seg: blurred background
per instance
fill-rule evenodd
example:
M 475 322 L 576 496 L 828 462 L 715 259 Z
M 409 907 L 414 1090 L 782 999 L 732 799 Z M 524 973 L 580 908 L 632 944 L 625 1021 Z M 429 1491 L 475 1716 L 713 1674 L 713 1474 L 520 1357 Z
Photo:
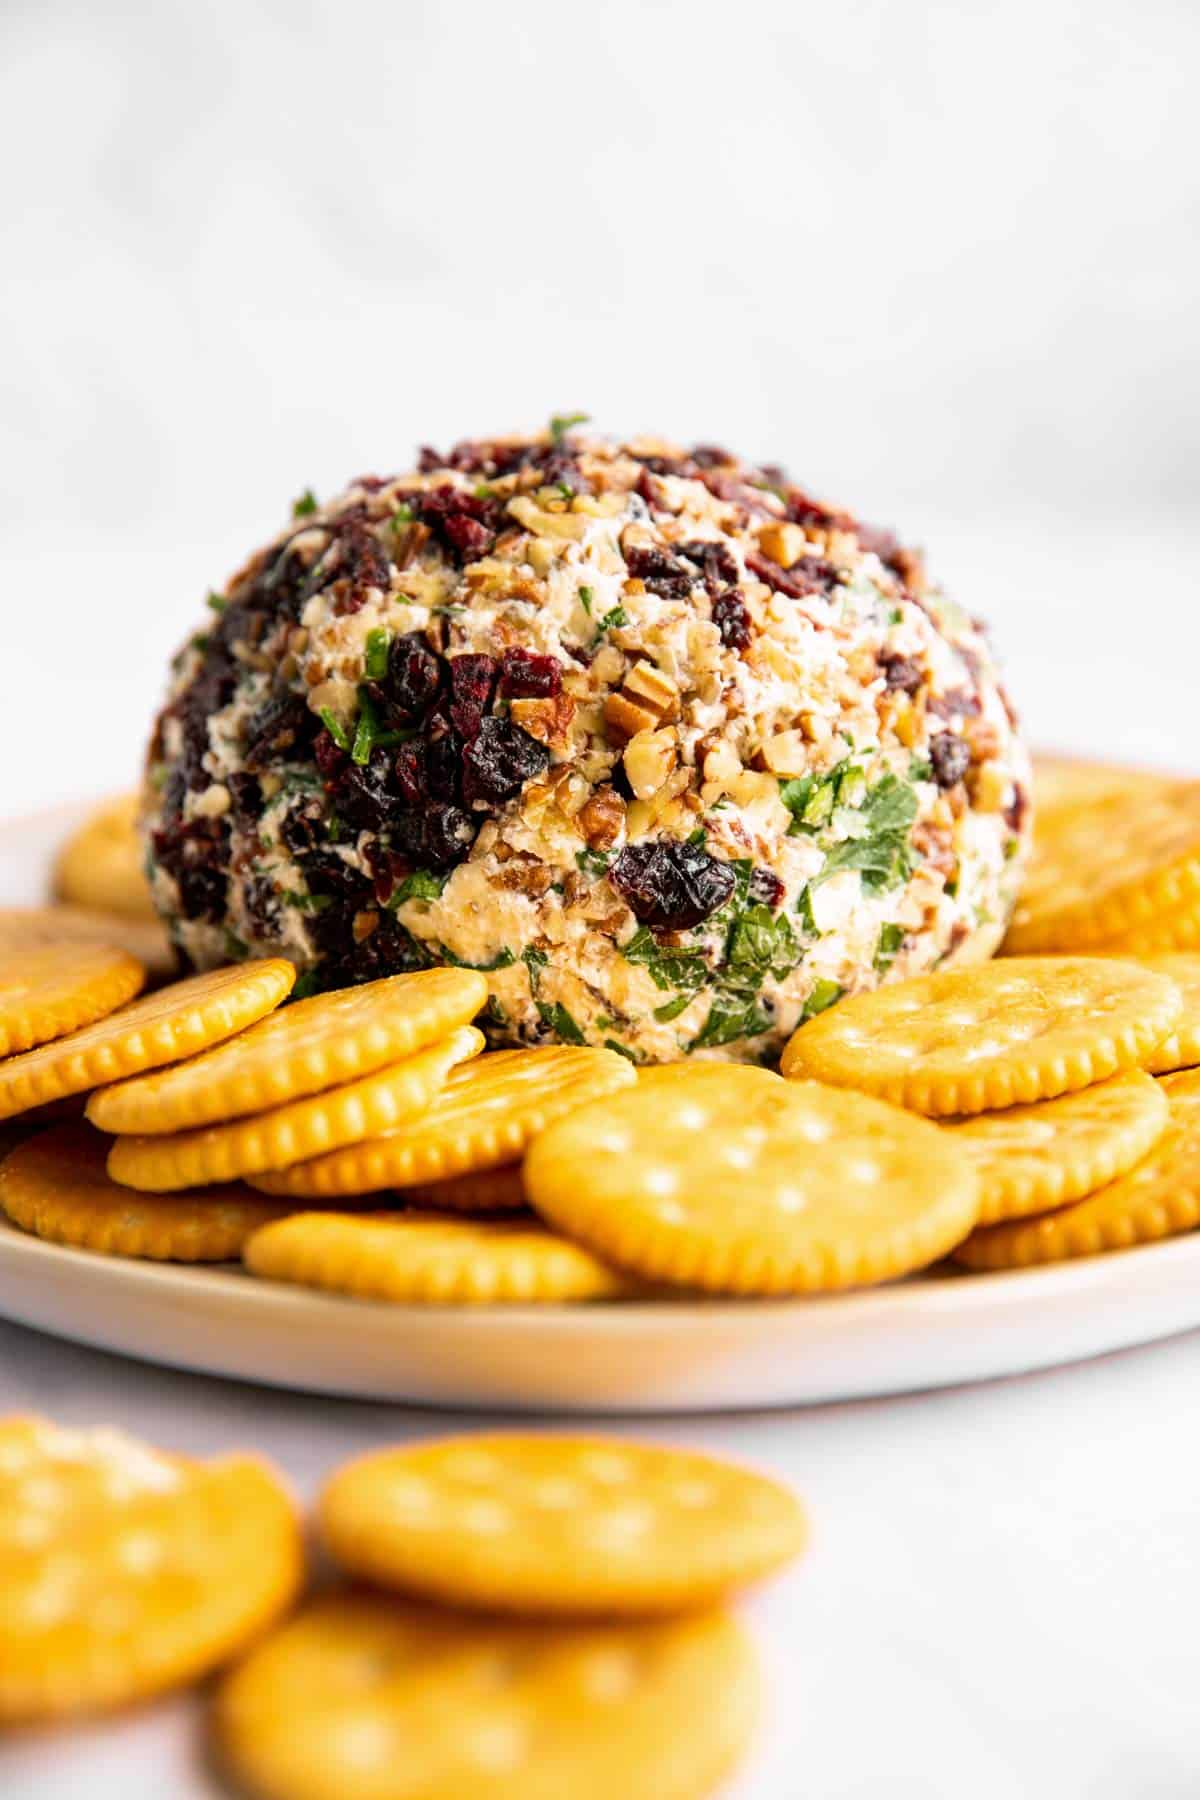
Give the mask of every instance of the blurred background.
M 203 6 L 5 0 L 0 12 L 0 577 L 1 581 L 0 811 L 11 814 L 130 780 L 171 650 L 201 616 L 203 595 L 280 524 L 305 485 L 325 494 L 359 472 L 406 468 L 418 442 L 542 424 L 552 412 L 588 410 L 602 427 L 729 443 L 921 542 L 963 603 L 989 616 L 1035 742 L 1194 768 L 1200 400 L 1200 118 L 1194 101 L 1200 10 L 1188 2 L 856 0 L 834 7 L 775 0 L 608 0 L 604 6 L 358 1 L 315 7 L 272 0 L 208 0 Z

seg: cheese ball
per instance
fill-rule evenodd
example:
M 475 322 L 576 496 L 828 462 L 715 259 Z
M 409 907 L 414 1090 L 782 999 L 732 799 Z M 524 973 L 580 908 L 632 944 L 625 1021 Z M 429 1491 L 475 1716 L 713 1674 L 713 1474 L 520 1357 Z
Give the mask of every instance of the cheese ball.
M 305 494 L 286 529 L 236 573 L 180 656 L 150 747 L 143 819 L 154 897 L 186 965 L 204 969 L 239 956 L 283 954 L 299 965 L 301 994 L 443 962 L 486 971 L 493 1042 L 609 1045 L 641 1064 L 695 1056 L 771 1062 L 798 1023 L 849 993 L 995 951 L 1013 905 L 1030 836 L 1030 765 L 982 627 L 929 583 L 919 555 L 792 484 L 778 468 L 749 466 L 719 448 L 611 441 L 559 419 L 539 436 L 459 443 L 447 456 L 426 450 L 412 475 L 362 478 L 325 505 Z

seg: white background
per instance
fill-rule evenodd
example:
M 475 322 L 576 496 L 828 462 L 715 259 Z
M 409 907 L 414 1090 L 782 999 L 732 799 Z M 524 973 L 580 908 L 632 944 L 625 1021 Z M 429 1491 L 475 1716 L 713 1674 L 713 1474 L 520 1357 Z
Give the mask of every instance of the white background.
M 1195 96 L 1200 11 L 1181 0 L 891 4 L 478 4 L 110 4 L 6 0 L 0 14 L 0 816 L 126 782 L 135 767 L 168 652 L 198 618 L 201 603 L 309 483 L 324 493 L 362 470 L 406 467 L 418 442 L 541 423 L 552 412 L 588 408 L 604 426 L 726 442 L 923 541 L 961 600 L 988 615 L 1037 742 L 1196 767 L 1200 425 L 1200 134 Z M 1200 1785 L 1194 1681 L 1199 1343 L 1187 1340 L 1072 1371 L 949 1396 L 676 1429 L 763 1458 L 802 1485 L 818 1517 L 814 1556 L 753 1615 L 776 1672 L 776 1715 L 746 1795 L 886 1800 L 1182 1800 Z M 111 1417 L 175 1443 L 268 1442 L 307 1484 L 337 1454 L 402 1429 L 381 1410 L 308 1403 L 125 1366 L 2 1329 L 8 1395 L 66 1418 Z M 175 1712 L 90 1737 L 0 1752 L 0 1792 L 28 1800 L 185 1792 Z

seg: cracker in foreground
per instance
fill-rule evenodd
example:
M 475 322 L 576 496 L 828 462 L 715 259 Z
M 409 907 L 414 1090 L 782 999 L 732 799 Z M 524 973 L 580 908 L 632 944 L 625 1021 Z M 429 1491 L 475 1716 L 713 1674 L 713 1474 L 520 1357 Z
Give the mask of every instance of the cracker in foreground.
M 1200 782 L 1175 781 L 1141 786 L 1047 813 L 1039 825 L 1030 866 L 1005 942 L 1005 950 L 1015 954 L 1079 951 L 1096 948 L 1155 924 L 1160 915 L 1200 916 Z
M 293 966 L 282 958 L 238 964 L 190 978 L 140 998 L 92 1024 L 55 1041 L 0 1062 L 0 1118 L 9 1117 L 188 1056 L 238 1032 L 271 1011 L 287 994 L 295 979 Z
M 152 1194 L 141 1195 L 112 1181 L 106 1170 L 108 1141 L 85 1125 L 65 1123 L 20 1142 L 0 1163 L 0 1209 L 23 1229 L 47 1241 L 113 1256 L 184 1262 L 215 1262 L 237 1259 L 249 1234 L 281 1215 L 279 1208 L 244 1186 L 206 1189 L 180 1197 Z
M 109 1014 L 133 998 L 145 983 L 145 969 L 135 958 L 112 946 L 68 943 L 15 949 L 0 953 L 0 1057 L 15 1054 L 63 1036 Z
M 477 1214 L 528 1212 L 528 1206 L 520 1163 L 514 1163 L 493 1168 L 473 1171 L 404 1189 L 403 1199 L 406 1206 L 456 1213 Z
M 1184 1002 L 1177 988 L 1162 974 L 1130 964 L 1091 957 L 1007 958 L 975 968 L 947 970 L 849 998 L 799 1028 L 784 1051 L 783 1073 L 863 1090 L 933 1117 L 976 1113 L 1050 1098 L 1091 1085 L 1130 1067 L 1141 1066 L 1179 1020 Z
M 455 1065 L 477 1055 L 483 1046 L 483 1035 L 472 1027 L 461 1027 L 438 1043 L 360 1079 L 255 1116 L 175 1134 L 117 1137 L 109 1154 L 108 1169 L 115 1182 L 157 1193 L 227 1181 L 278 1169 L 389 1129 L 402 1119 L 425 1110 Z
M 1157 1075 L 1200 1065 L 1200 953 L 1165 952 L 1139 955 L 1134 959 L 1144 966 L 1164 975 L 1176 985 L 1183 997 L 1183 1012 L 1170 1034 L 1155 1048 L 1145 1065 L 1150 1073 Z
M 324 1546 L 344 1573 L 447 1605 L 534 1616 L 624 1617 L 697 1610 L 766 1575 L 798 1556 L 807 1537 L 804 1513 L 789 1489 L 755 1471 L 697 1452 L 602 1438 L 484 1433 L 438 1439 L 370 1453 L 341 1468 L 327 1483 L 318 1506 Z
M 333 1197 L 415 1186 L 515 1163 L 535 1136 L 556 1119 L 604 1095 L 632 1086 L 637 1076 L 627 1059 L 611 1051 L 557 1046 L 543 1049 L 499 1051 L 485 1055 L 453 1073 L 425 1115 L 386 1136 L 255 1181 L 265 1192 L 311 1197 Z
M 558 1228 L 615 1264 L 644 1277 L 718 1292 L 776 1294 L 824 1291 L 884 1280 L 929 1264 L 966 1236 L 977 1216 L 977 1181 L 969 1157 L 935 1126 L 879 1102 L 812 1083 L 788 1083 L 762 1070 L 701 1065 L 660 1082 L 652 1081 L 564 1118 L 536 1140 L 525 1159 L 525 1184 L 532 1206 Z
M 53 884 L 56 897 L 65 902 L 152 922 L 157 916 L 143 866 L 143 853 L 136 829 L 138 795 L 130 794 L 112 798 L 96 808 L 61 848 L 54 867 Z
M 173 1068 L 113 1085 L 95 1105 L 92 1121 L 103 1129 L 120 1134 L 171 1134 L 268 1110 L 354 1080 L 429 1048 L 469 1021 L 486 1001 L 486 982 L 475 970 L 433 969 L 397 976 L 295 1002 L 228 1042 Z
M 759 1689 L 754 1654 L 736 1622 L 717 1612 L 682 1619 L 571 1627 L 473 1618 L 360 1593 L 334 1593 L 317 1600 L 257 1648 L 223 1681 L 214 1719 L 220 1753 L 236 1779 L 261 1800 L 520 1800 L 699 1800 L 715 1791 L 744 1751 L 758 1715 Z
M 35 1417 L 0 1420 L 0 1723 L 16 1724 L 124 1705 L 199 1678 L 237 1652 L 284 1611 L 298 1591 L 302 1576 L 302 1548 L 295 1508 L 274 1473 L 256 1458 L 233 1455 L 205 1464 L 160 1453 L 112 1429 L 64 1430 Z
M 1146 1155 L 1167 1128 L 1169 1107 L 1161 1086 L 1142 1070 L 1130 1070 L 1092 1087 L 1054 1099 L 971 1117 L 945 1127 L 974 1160 L 980 1183 L 980 1224 L 987 1224 L 1035 1214 L 1076 1201 L 1128 1171 Z
M 253 1234 L 242 1251 L 246 1265 L 254 1274 L 363 1298 L 405 1303 L 486 1305 L 510 1303 L 560 1303 L 621 1298 L 631 1293 L 630 1283 L 584 1248 L 527 1219 L 476 1219 L 406 1213 L 311 1213 L 295 1213 Z
M 1186 1071 L 1160 1079 L 1171 1109 L 1168 1127 L 1148 1155 L 1123 1177 L 1075 1204 L 1044 1216 L 989 1226 L 975 1232 L 955 1253 L 955 1260 L 975 1271 L 997 1271 L 1090 1256 L 1149 1243 L 1191 1231 L 1200 1223 L 1200 1071 Z
M 175 974 L 179 962 L 163 926 L 156 920 L 144 920 L 67 905 L 50 905 L 38 907 L 0 907 L 0 952 L 67 943 L 101 944 L 124 950 L 143 965 L 156 980 Z

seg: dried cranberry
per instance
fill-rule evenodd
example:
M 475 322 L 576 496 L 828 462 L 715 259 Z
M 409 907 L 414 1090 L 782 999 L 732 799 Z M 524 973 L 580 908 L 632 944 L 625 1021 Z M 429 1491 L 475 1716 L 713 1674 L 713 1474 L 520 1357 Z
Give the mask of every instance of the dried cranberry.
M 1029 802 L 1029 793 L 1022 783 L 1018 782 L 1014 784 L 1014 794 L 1004 813 L 1005 820 L 1012 832 L 1019 833 L 1027 813 Z
M 350 511 L 332 526 L 336 548 L 336 561 L 333 565 L 334 612 L 343 615 L 357 612 L 366 602 L 370 589 L 388 588 L 390 564 L 388 554 L 378 538 L 358 511 Z
M 494 534 L 486 525 L 464 513 L 451 513 L 444 520 L 444 532 L 452 547 L 467 561 L 479 559 L 487 554 L 494 540 Z
M 774 910 L 779 906 L 786 892 L 785 885 L 775 873 L 764 866 L 758 865 L 751 872 L 747 888 L 748 898 L 753 902 L 765 905 Z
M 450 466 L 455 466 L 440 455 L 439 451 L 427 445 L 420 448 L 418 458 L 418 469 L 420 473 L 425 474 L 435 473 L 441 469 Z
M 314 894 L 359 902 L 363 900 L 368 885 L 357 868 L 333 847 L 322 845 L 302 861 L 307 886 Z
M 526 697 L 556 697 L 561 690 L 562 668 L 553 656 L 535 653 L 518 647 L 506 649 L 501 661 L 500 692 L 505 698 Z
M 459 561 L 474 560 L 487 553 L 500 529 L 505 510 L 505 502 L 472 494 L 449 484 L 437 488 L 413 493 L 404 497 L 422 523 L 435 533 L 445 548 Z
M 430 649 L 421 634 L 415 632 L 397 636 L 392 640 L 388 653 L 387 673 L 382 685 L 389 711 L 403 723 L 415 723 L 423 717 L 437 694 L 441 680 L 441 667 L 438 659 Z
M 365 766 L 348 760 L 330 788 L 331 797 L 337 812 L 355 826 L 371 830 L 382 830 L 399 808 L 399 798 L 394 785 L 393 757 L 385 748 L 375 748 Z
M 714 598 L 712 605 L 712 620 L 719 630 L 723 642 L 728 648 L 743 652 L 748 648 L 751 638 L 749 614 L 743 598 L 738 590 L 732 588 Z
M 313 755 L 318 770 L 327 784 L 336 778 L 348 762 L 346 753 L 336 743 L 328 730 L 322 730 L 314 740 Z
M 416 807 L 423 803 L 428 793 L 428 775 L 426 746 L 420 743 L 411 742 L 401 746 L 397 752 L 394 767 L 397 786 L 407 806 Z
M 854 528 L 861 551 L 875 553 L 884 565 L 895 570 L 902 553 L 900 543 L 894 532 L 884 528 L 876 528 L 857 522 Z
M 226 904 L 228 841 L 228 827 L 222 820 L 202 819 L 172 825 L 154 832 L 152 841 L 156 859 L 178 884 L 183 916 L 189 919 L 206 919 L 215 922 L 223 917 Z
M 452 658 L 448 663 L 451 691 L 450 718 L 456 730 L 468 741 L 475 736 L 490 705 L 497 666 L 494 658 L 481 654 L 462 654 Z
M 323 841 L 326 829 L 324 804 L 315 796 L 307 796 L 285 815 L 279 826 L 280 837 L 285 845 L 294 855 L 301 856 L 314 849 Z
M 896 690 L 912 695 L 918 691 L 924 678 L 922 668 L 916 659 L 892 653 L 879 656 L 879 666 L 884 675 L 886 688 Z
M 659 841 L 626 846 L 609 870 L 608 876 L 641 923 L 656 928 L 678 930 L 697 925 L 726 903 L 735 889 L 735 875 L 730 865 L 710 855 L 701 845 L 672 841 Z
M 711 598 L 715 598 L 724 587 L 737 585 L 740 573 L 737 562 L 727 545 L 719 541 L 693 540 L 676 546 L 678 555 L 695 564 L 700 570 L 705 587 Z
M 497 806 L 514 797 L 529 779 L 543 771 L 549 762 L 549 752 L 544 745 L 507 719 L 491 717 L 484 719 L 474 740 L 468 744 L 463 756 L 463 794 L 466 805 Z
M 479 822 L 452 804 L 431 807 L 423 819 L 422 855 L 425 862 L 438 868 L 461 861 L 474 840 Z
M 436 799 L 447 801 L 456 799 L 460 788 L 464 742 L 456 732 L 446 730 L 431 738 L 426 746 L 425 765 L 429 793 Z
M 701 444 L 693 447 L 690 452 L 690 458 L 699 468 L 709 468 L 736 463 L 737 458 L 720 446 Z
M 789 598 L 800 599 L 819 594 L 829 594 L 837 584 L 837 571 L 825 559 L 814 556 L 803 556 L 786 571 L 769 559 L 751 552 L 746 559 L 747 565 L 760 580 Z
M 233 817 L 243 829 L 256 830 L 262 810 L 262 790 L 259 782 L 254 775 L 239 771 L 225 776 L 225 784 L 231 796 Z
M 786 497 L 786 515 L 789 521 L 805 526 L 815 526 L 822 529 L 853 527 L 853 522 L 845 513 L 840 513 L 814 498 L 798 487 L 790 487 Z
M 663 598 L 685 598 L 690 594 L 695 578 L 693 570 L 661 547 L 655 546 L 634 545 L 625 550 L 625 560 L 630 575 L 642 581 L 647 590 Z
M 263 770 L 274 762 L 287 759 L 303 745 L 310 726 L 315 720 L 302 696 L 286 690 L 270 696 L 247 721 L 244 730 L 244 766 L 250 770 Z
M 929 753 L 935 781 L 943 789 L 953 787 L 965 775 L 970 764 L 970 750 L 964 740 L 948 731 L 934 736 L 930 742 Z

